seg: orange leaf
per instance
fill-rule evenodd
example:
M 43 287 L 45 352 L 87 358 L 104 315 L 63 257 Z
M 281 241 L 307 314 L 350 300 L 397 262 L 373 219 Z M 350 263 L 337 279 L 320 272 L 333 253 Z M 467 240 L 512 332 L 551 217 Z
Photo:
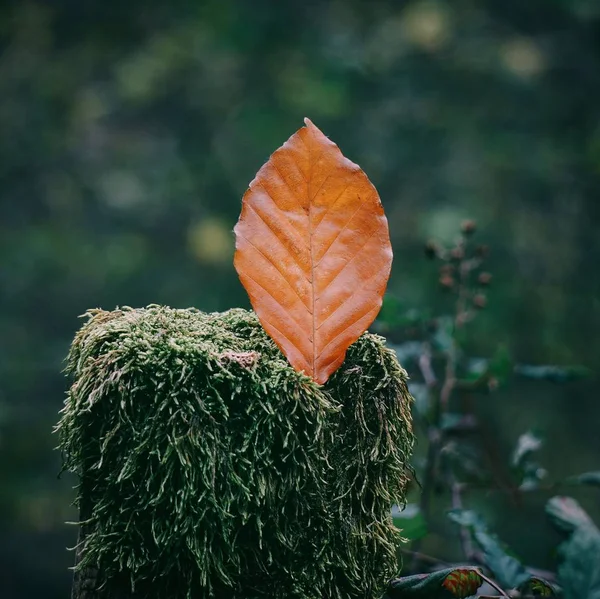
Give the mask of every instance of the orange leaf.
M 235 228 L 236 242 L 235 267 L 261 323 L 296 370 L 303 371 L 322 385 L 342 363 L 347 349 L 372 323 L 380 309 L 391 267 L 392 253 L 387 222 L 377 191 L 359 166 L 344 157 L 338 147 L 323 134 L 308 118 L 305 125 L 275 152 L 257 174 L 243 198 L 241 216 Z

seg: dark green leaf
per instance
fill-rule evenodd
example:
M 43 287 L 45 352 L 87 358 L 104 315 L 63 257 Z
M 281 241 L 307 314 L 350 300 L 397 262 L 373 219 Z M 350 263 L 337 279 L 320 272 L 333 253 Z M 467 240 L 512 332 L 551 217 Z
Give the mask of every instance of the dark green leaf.
M 464 526 L 473 530 L 481 530 L 485 531 L 487 527 L 484 520 L 475 512 L 471 510 L 461 509 L 455 509 L 449 511 L 447 514 L 448 518 L 461 526 Z
M 600 599 L 600 532 L 590 518 L 577 501 L 569 497 L 554 497 L 547 503 L 546 510 L 554 524 L 562 530 L 572 534 L 561 546 L 559 551 L 561 559 L 558 571 L 559 581 L 563 587 L 566 599 Z
M 546 380 L 558 383 L 564 383 L 583 378 L 590 377 L 590 371 L 584 367 L 578 366 L 565 367 L 550 365 L 530 365 L 520 364 L 515 367 L 515 373 L 523 377 L 538 380 Z
M 410 503 L 402 510 L 396 505 L 392 506 L 392 516 L 394 525 L 401 530 L 402 536 L 410 540 L 414 540 L 422 538 L 426 536 L 428 532 L 427 523 L 421 510 L 418 504 Z
M 577 483 L 595 486 L 600 486 L 600 471 L 590 471 L 592 472 L 587 472 L 571 478 L 570 480 Z
M 473 531 L 473 537 L 483 552 L 485 563 L 494 574 L 500 584 L 508 588 L 515 588 L 525 583 L 530 577 L 524 566 L 517 558 L 510 555 L 507 551 L 495 536 L 480 530 Z
M 532 458 L 533 454 L 541 448 L 542 444 L 542 439 L 531 430 L 520 436 L 512 456 L 511 461 L 512 467 L 516 469 L 521 478 L 519 489 L 525 491 L 529 491 L 538 488 L 541 481 L 545 478 L 547 471 L 539 466 Z
M 561 589 L 556 585 L 538 577 L 532 577 L 517 588 L 521 595 L 537 597 L 561 597 L 562 595 Z
M 560 547 L 561 562 L 558 569 L 559 580 L 564 589 L 565 599 L 600 599 L 600 532 L 594 525 L 578 527 L 570 538 Z
M 585 511 L 575 499 L 568 497 L 557 496 L 550 499 L 546 506 L 546 512 L 556 526 L 564 531 L 569 532 L 573 531 L 581 527 L 594 527 L 593 522 Z
M 501 344 L 496 350 L 490 362 L 488 371 L 490 376 L 496 379 L 499 385 L 501 386 L 505 385 L 513 373 L 513 361 L 507 347 Z
M 418 597 L 425 599 L 465 599 L 473 595 L 483 582 L 478 570 L 474 568 L 465 567 L 463 568 L 449 568 L 429 574 L 417 575 L 399 578 L 391 582 L 383 599 L 400 599 Z
M 448 513 L 448 517 L 456 523 L 469 529 L 472 537 L 482 550 L 485 563 L 497 578 L 501 585 L 511 588 L 515 588 L 527 581 L 530 577 L 525 568 L 517 558 L 509 554 L 495 536 L 488 533 L 486 524 L 476 512 L 469 510 L 453 510 Z
M 542 441 L 540 437 L 530 431 L 519 436 L 517 443 L 517 445 L 513 453 L 511 461 L 512 462 L 512 466 L 518 468 L 522 466 L 524 461 L 534 452 L 540 449 L 542 445 Z

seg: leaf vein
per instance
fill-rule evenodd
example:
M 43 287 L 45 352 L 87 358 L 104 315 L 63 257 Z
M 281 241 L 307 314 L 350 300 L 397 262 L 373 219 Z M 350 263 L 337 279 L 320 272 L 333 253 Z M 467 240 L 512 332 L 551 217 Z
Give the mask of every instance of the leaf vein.
M 309 282 L 310 281 L 306 275 L 302 266 L 298 261 L 295 255 L 291 251 L 287 245 L 283 243 L 283 242 L 269 224 L 256 209 L 251 204 L 247 204 L 253 212 L 254 212 L 267 228 L 270 232 L 279 242 L 284 248 L 291 257 L 294 262 L 302 271 Z M 265 189 L 265 190 L 269 196 L 269 192 Z M 302 249 L 308 249 L 307 247 Z
M 272 265 L 281 277 L 288 285 L 305 307 L 309 310 L 304 301 L 298 292 L 286 277 L 284 273 L 282 272 L 274 261 L 259 248 L 247 237 L 240 233 L 239 232 L 239 236 L 245 240 L 261 255 Z M 302 274 L 303 274 L 306 281 L 310 283 L 307 278 L 305 273 L 302 270 Z
M 298 322 L 298 320 L 292 316 L 288 310 L 281 303 L 267 288 L 262 285 L 246 272 L 243 272 L 243 275 L 250 279 L 252 281 L 270 296 L 275 303 L 282 309 L 283 313 L 289 317 L 293 321 L 302 329 L 303 325 L 302 323 Z M 300 349 L 295 343 L 288 339 L 296 348 L 300 350 Z
M 366 239 L 362 245 L 358 248 L 352 256 L 342 267 L 326 285 L 323 290 L 324 291 L 335 282 L 335 281 L 340 275 L 355 258 L 360 254 L 363 249 L 379 230 L 376 227 L 372 232 Z
M 322 356 L 326 349 L 341 337 L 349 328 L 353 326 L 359 321 L 371 312 L 379 309 L 379 306 L 372 307 L 368 305 L 369 309 L 351 322 L 345 326 L 344 330 L 342 331 L 327 343 L 319 353 L 316 358 L 317 360 Z
M 327 247 L 319 261 L 315 266 L 315 268 L 319 266 L 320 263 L 324 258 L 329 250 L 337 240 L 342 233 L 343 233 L 359 211 L 361 210 L 364 205 L 366 201 L 367 197 L 365 197 L 360 203 L 356 210 L 354 211 L 352 215 L 344 225 L 338 232 L 331 243 Z
M 327 216 L 335 206 L 340 198 L 344 195 L 352 183 L 353 182 L 349 182 L 336 198 L 333 202 L 327 209 L 321 218 L 314 232 L 316 234 L 320 226 Z
M 280 179 L 288 189 L 291 195 L 294 200 L 298 205 L 302 206 L 302 202 L 298 196 L 293 190 L 291 186 L 284 177 L 274 161 L 272 161 L 271 164 L 276 172 Z M 261 186 L 266 190 L 263 184 L 261 182 Z M 278 209 L 281 210 L 281 208 L 276 204 Z M 275 202 L 271 195 L 272 200 Z
M 345 305 L 356 296 L 358 291 L 364 293 L 365 285 L 380 274 L 382 270 L 378 270 L 363 281 L 360 281 L 360 285 L 355 287 L 356 291 L 349 296 L 339 305 L 321 322 L 317 328 L 318 330 L 337 312 Z

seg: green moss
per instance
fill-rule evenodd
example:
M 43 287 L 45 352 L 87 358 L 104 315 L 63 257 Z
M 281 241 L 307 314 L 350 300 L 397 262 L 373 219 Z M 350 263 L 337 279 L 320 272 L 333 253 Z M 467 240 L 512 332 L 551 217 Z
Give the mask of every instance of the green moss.
M 68 370 L 74 378 L 58 428 L 66 468 L 81 474 L 78 502 L 88 520 L 80 568 L 98 567 L 108 597 L 120 586 L 133 585 L 141 595 L 157 599 L 218 597 L 288 599 L 380 598 L 387 580 L 398 573 L 396 550 L 399 537 L 390 519 L 390 504 L 403 500 L 413 439 L 405 372 L 380 337 L 365 333 L 348 351 L 346 361 L 324 387 L 292 369 L 252 313 L 238 309 L 219 314 L 151 306 L 143 310 L 89 311 L 89 320 L 77 334 L 68 359 Z

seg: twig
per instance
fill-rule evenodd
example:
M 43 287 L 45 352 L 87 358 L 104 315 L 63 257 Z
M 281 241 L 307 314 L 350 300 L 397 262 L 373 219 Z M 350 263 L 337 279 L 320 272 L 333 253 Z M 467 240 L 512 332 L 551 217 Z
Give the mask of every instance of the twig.
M 462 260 L 459 265 L 458 295 L 455 306 L 454 323 L 454 332 L 451 345 L 446 352 L 446 362 L 444 380 L 437 401 L 434 405 L 434 414 L 433 423 L 428 432 L 429 442 L 420 503 L 421 511 L 426 522 L 429 518 L 429 513 L 432 490 L 435 484 L 440 454 L 443 445 L 444 435 L 441 425 L 444 414 L 448 411 L 451 397 L 457 383 L 456 372 L 458 350 L 455 336 L 456 330 L 462 327 L 466 321 L 468 294 L 467 282 L 469 273 L 474 265 L 467 260 Z M 428 351 L 424 351 L 419 360 L 419 366 L 426 384 L 432 390 L 436 381 L 431 364 L 431 357 Z M 471 559 L 474 553 L 468 531 L 461 529 L 461 539 L 466 558 Z M 460 495 L 460 488 L 453 488 L 453 504 L 462 507 L 462 501 Z M 420 539 L 412 543 L 414 552 L 418 554 Z M 413 553 L 413 570 L 417 559 Z
M 460 525 L 460 536 L 462 549 L 467 561 L 472 561 L 475 555 L 471 538 L 469 531 L 467 527 Z M 462 489 L 460 484 L 454 480 L 451 485 L 452 495 L 452 506 L 454 510 L 462 509 L 463 507 L 461 492 Z
M 426 460 L 426 466 L 421 493 L 420 504 L 420 508 L 425 521 L 429 521 L 429 515 L 431 496 L 431 492 L 434 485 L 438 458 L 441 445 L 441 432 L 437 426 L 431 426 L 428 432 L 429 442 Z M 418 560 L 415 557 L 422 541 L 418 539 L 412 543 L 413 551 L 413 558 L 411 569 L 414 569 Z
M 447 411 L 449 404 L 450 397 L 456 383 L 455 370 L 455 348 L 454 341 L 452 346 L 448 351 L 448 355 L 446 363 L 445 378 L 440 394 L 440 406 L 442 414 Z
M 420 507 L 424 518 L 428 522 L 432 488 L 435 483 L 439 457 L 443 439 L 443 432 L 440 428 L 443 416 L 448 409 L 450 398 L 456 382 L 456 345 L 453 337 L 451 346 L 446 353 L 446 364 L 444 380 L 441 390 L 434 405 L 434 412 L 433 423 L 428 432 L 429 443 L 426 460 L 426 466 L 420 502 Z M 461 267 L 459 287 L 459 295 L 456 303 L 455 328 L 461 326 L 460 319 L 466 301 L 464 281 L 466 275 Z M 435 380 L 430 358 L 427 352 L 424 352 L 419 361 L 419 365 L 426 381 Z M 416 539 L 413 543 L 413 549 L 417 553 L 421 541 Z M 417 559 L 413 559 L 413 570 Z
M 493 588 L 499 592 L 501 597 L 508 599 L 510 599 L 509 595 L 494 581 L 488 577 L 480 571 L 479 570 L 479 574 L 484 581 Z
M 400 548 L 401 553 L 409 555 L 414 559 L 438 565 L 451 566 L 451 563 L 429 555 L 408 549 Z
M 431 353 L 427 343 L 423 345 L 425 345 L 425 349 L 419 358 L 418 363 L 420 371 L 427 386 L 429 388 L 435 387 L 437 380 L 431 364 Z

